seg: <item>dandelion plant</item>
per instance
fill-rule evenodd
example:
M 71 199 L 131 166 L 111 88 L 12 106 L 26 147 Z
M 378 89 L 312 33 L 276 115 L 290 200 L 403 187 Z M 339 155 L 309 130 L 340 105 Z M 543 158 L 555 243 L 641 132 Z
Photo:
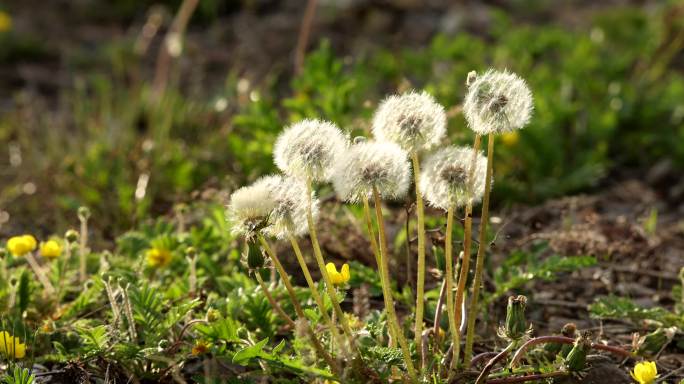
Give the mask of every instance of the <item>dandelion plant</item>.
M 410 177 L 410 171 L 406 152 L 399 146 L 390 142 L 374 142 L 370 141 L 355 144 L 342 156 L 334 169 L 333 182 L 336 192 L 341 199 L 353 203 L 363 201 L 364 215 L 366 221 L 372 248 L 375 255 L 380 273 L 385 307 L 389 321 L 390 332 L 399 343 L 410 376 L 415 377 L 414 369 L 406 339 L 402 330 L 395 311 L 390 282 L 389 267 L 389 255 L 387 242 L 381 210 L 381 198 L 392 199 L 403 197 L 407 193 Z M 380 238 L 378 246 L 373 228 L 369 205 L 370 198 L 374 201 Z
M 263 233 L 278 239 L 285 239 L 289 241 L 292 247 L 309 288 L 312 296 L 318 307 L 324 322 L 341 347 L 346 350 L 338 332 L 329 315 L 312 277 L 301 249 L 296 238 L 308 232 L 308 223 L 307 216 L 308 208 L 307 189 L 305 183 L 293 177 L 287 177 L 279 175 L 273 175 L 260 178 L 254 185 L 264 187 L 270 191 L 271 197 L 277 204 L 271 212 L 268 221 L 268 225 L 264 228 Z M 314 221 L 318 216 L 318 201 L 313 195 L 311 208 Z
M 313 345 L 320 357 L 325 360 L 334 371 L 338 371 L 336 363 L 328 352 L 322 346 L 316 334 L 309 324 L 295 293 L 289 277 L 277 255 L 264 237 L 263 230 L 269 226 L 269 218 L 278 205 L 273 196 L 273 191 L 263 182 L 238 189 L 232 194 L 227 210 L 227 215 L 232 224 L 232 230 L 234 234 L 243 236 L 250 246 L 255 246 L 253 242 L 258 241 L 273 263 L 285 287 L 299 319 L 303 323 Z M 278 311 L 280 309 L 274 306 L 274 310 Z
M 416 196 L 416 206 L 418 231 L 418 248 L 415 321 L 414 332 L 415 343 L 418 350 L 422 352 L 422 334 L 424 311 L 425 256 L 426 250 L 425 219 L 423 198 L 419 184 L 420 176 L 419 152 L 433 148 L 440 143 L 446 132 L 446 114 L 443 107 L 435 101 L 433 97 L 425 92 L 410 92 L 402 95 L 390 96 L 380 104 L 373 118 L 372 132 L 377 140 L 394 142 L 407 151 L 412 162 Z
M 479 230 L 479 242 L 477 254 L 475 274 L 473 279 L 471 300 L 468 313 L 466 342 L 464 356 L 464 364 L 468 366 L 472 357 L 472 348 L 475 332 L 475 322 L 478 308 L 479 292 L 482 280 L 485 253 L 487 246 L 486 234 L 489 215 L 489 203 L 493 170 L 494 139 L 496 134 L 506 133 L 522 128 L 529 122 L 533 108 L 532 94 L 525 81 L 516 75 L 507 71 L 489 70 L 481 75 L 471 72 L 468 77 L 468 89 L 463 106 L 463 111 L 469 127 L 476 133 L 474 151 L 479 147 L 481 136 L 488 135 L 487 164 L 481 216 Z M 469 213 L 472 209 L 471 203 L 465 208 Z M 464 255 L 471 250 L 464 248 Z
M 339 128 L 332 123 L 319 120 L 304 120 L 286 127 L 276 140 L 273 154 L 276 165 L 281 171 L 304 182 L 306 186 L 307 206 L 307 223 L 315 258 L 326 287 L 327 292 L 336 315 L 339 319 L 350 347 L 354 348 L 355 343 L 351 329 L 338 301 L 331 279 L 326 270 L 326 265 L 318 239 L 315 226 L 314 214 L 313 183 L 329 181 L 332 175 L 333 166 L 348 146 L 348 138 L 342 134 Z
M 425 170 L 421 176 L 420 185 L 425 194 L 427 202 L 434 207 L 447 211 L 447 220 L 445 246 L 445 277 L 447 297 L 447 310 L 450 330 L 453 343 L 453 357 L 452 362 L 458 362 L 460 350 L 460 335 L 462 307 L 466 282 L 470 260 L 470 254 L 464 252 L 455 300 L 453 288 L 454 273 L 453 268 L 454 263 L 452 258 L 453 250 L 452 238 L 454 217 L 456 209 L 473 203 L 481 198 L 484 192 L 486 167 L 487 159 L 477 151 L 474 164 L 471 160 L 473 152 L 471 148 L 450 146 L 443 148 L 435 152 L 427 158 Z

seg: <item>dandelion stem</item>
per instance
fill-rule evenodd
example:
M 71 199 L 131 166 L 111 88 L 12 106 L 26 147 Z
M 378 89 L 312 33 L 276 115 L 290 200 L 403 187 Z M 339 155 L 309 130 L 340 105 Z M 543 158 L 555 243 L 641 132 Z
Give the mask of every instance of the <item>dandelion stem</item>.
M 294 321 L 290 316 L 286 314 L 282 308 L 275 300 L 271 294 L 268 288 L 260 274 L 259 270 L 255 270 L 254 274 L 267 299 L 273 308 L 282 318 L 290 327 L 294 329 L 296 325 Z
M 51 296 L 56 292 L 53 286 L 46 275 L 44 270 L 39 264 L 31 252 L 27 252 L 25 256 L 28 263 L 34 272 L 37 278 L 43 286 L 47 294 Z
M 441 321 L 443 304 L 446 299 L 446 291 L 447 287 L 445 279 L 442 283 L 435 310 L 435 315 L 433 323 L 434 346 L 433 348 L 436 352 L 439 347 L 440 338 L 439 333 Z
M 385 285 L 387 284 L 384 278 L 382 257 L 380 251 L 373 227 L 370 207 L 368 199 L 365 195 L 363 198 L 364 211 L 364 215 L 367 226 L 369 238 L 371 243 L 371 247 L 374 253 L 380 274 L 380 278 L 385 306 L 387 307 L 388 317 L 390 317 L 389 312 L 390 305 L 389 305 L 385 295 L 386 289 Z M 390 323 L 389 332 L 391 341 L 397 340 L 396 331 L 392 323 Z M 391 290 L 387 289 L 390 293 L 390 301 L 391 299 Z
M 57 283 L 57 293 L 56 295 L 59 301 L 61 299 L 64 286 L 64 278 L 66 270 L 69 266 L 69 262 L 71 258 L 73 250 L 72 247 L 72 243 L 68 240 L 66 240 L 65 245 L 65 253 L 64 257 L 59 262 L 60 267 L 59 268 L 59 279 Z
M 445 261 L 446 265 L 445 270 L 446 292 L 447 296 L 446 303 L 449 326 L 454 347 L 453 352 L 457 350 L 457 346 L 460 341 L 458 335 L 458 329 L 456 324 L 456 320 L 454 308 L 454 302 L 453 281 L 454 277 L 453 264 L 453 252 L 452 237 L 455 205 L 452 203 L 449 207 L 447 213 L 447 218 L 445 244 Z
M 472 293 L 470 307 L 468 311 L 467 332 L 464 356 L 464 365 L 468 368 L 472 355 L 474 338 L 475 334 L 475 322 L 477 315 L 479 292 L 482 280 L 485 253 L 487 246 L 487 238 L 486 240 L 489 209 L 491 185 L 493 167 L 494 135 L 490 133 L 488 137 L 487 167 L 481 217 L 480 221 L 478 242 L 479 241 L 476 264 L 476 268 L 472 288 Z
M 197 292 L 197 270 L 196 266 L 197 262 L 197 258 L 195 254 L 187 258 L 189 266 L 189 292 L 191 296 L 195 296 Z
M 516 341 L 513 341 L 503 350 L 491 359 L 487 363 L 477 378 L 475 384 L 483 384 L 486 380 L 491 370 L 497 362 L 504 359 L 510 352 L 510 351 L 514 349 L 516 345 Z
M 350 347 L 356 349 L 352 333 L 347 320 L 337 298 L 332 282 L 327 271 L 316 233 L 312 210 L 312 197 L 313 191 L 311 178 L 307 178 L 307 196 L 308 200 L 307 209 L 307 222 L 315 258 L 319 268 L 334 310 L 341 323 L 344 333 L 348 340 Z
M 261 244 L 264 249 L 273 262 L 289 295 L 294 307 L 297 316 L 301 321 L 306 323 L 306 329 L 309 336 L 314 347 L 318 353 L 338 376 L 340 372 L 338 366 L 329 353 L 324 349 L 307 319 L 300 304 L 297 299 L 294 289 L 290 281 L 289 276 L 283 267 L 279 259 L 262 234 L 259 234 L 258 237 Z
M 79 257 L 79 281 L 82 283 L 86 281 L 87 275 L 87 264 L 86 264 L 88 233 L 88 217 L 80 217 L 80 230 Z
M 389 274 L 389 265 L 388 261 L 389 255 L 386 234 L 382 212 L 380 196 L 376 188 L 373 186 L 373 194 L 375 206 L 376 217 L 380 241 L 380 247 L 381 273 L 383 277 L 382 282 L 386 308 L 390 322 L 395 329 L 395 335 L 401 348 L 408 373 L 412 380 L 416 381 L 416 374 L 411 357 L 407 342 L 399 324 L 395 310 L 391 290 L 389 286 L 390 281 Z
M 472 218 L 473 204 L 472 199 L 468 199 L 465 209 L 463 250 L 463 254 L 459 276 L 457 286 L 455 302 L 455 316 L 460 322 L 463 315 L 463 305 L 466 286 L 470 265 L 472 237 Z M 476 134 L 473 147 L 473 156 L 470 164 L 467 187 L 469 196 L 472 196 L 473 181 L 477 154 L 479 150 L 481 142 L 481 136 Z M 460 356 L 461 324 L 457 330 L 456 344 L 454 346 L 453 364 L 458 364 Z
M 341 345 L 345 345 L 342 341 L 341 336 L 337 331 L 337 329 L 333 321 L 326 310 L 324 303 L 312 278 L 310 272 L 296 238 L 290 233 L 288 233 L 289 239 L 303 273 L 306 281 L 311 291 L 311 294 L 319 308 L 324 322 L 329 327 L 332 337 Z
M 422 352 L 422 334 L 424 310 L 424 294 L 425 272 L 425 245 L 426 247 L 425 230 L 424 204 L 419 185 L 420 175 L 420 166 L 417 152 L 414 151 L 411 156 L 413 166 L 414 180 L 416 195 L 416 201 L 418 246 L 418 250 L 416 296 L 416 302 L 414 336 L 417 350 Z

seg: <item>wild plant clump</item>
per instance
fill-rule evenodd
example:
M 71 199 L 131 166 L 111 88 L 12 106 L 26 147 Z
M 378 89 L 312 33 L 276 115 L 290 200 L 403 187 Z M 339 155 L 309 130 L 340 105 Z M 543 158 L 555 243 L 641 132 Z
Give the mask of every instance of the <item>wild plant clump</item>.
M 534 337 L 526 314 L 527 296 L 511 295 L 498 335 L 505 348 L 475 355 L 476 321 L 482 313 L 481 290 L 488 245 L 489 202 L 494 180 L 493 160 L 495 136 L 525 127 L 532 115 L 532 94 L 524 80 L 510 72 L 493 70 L 468 76 L 463 112 L 475 138 L 472 147 L 446 143 L 447 113 L 428 92 L 411 91 L 382 100 L 372 119 L 372 138 L 351 137 L 332 122 L 312 118 L 286 126 L 274 144 L 273 159 L 281 174 L 268 175 L 232 192 L 225 210 L 203 218 L 203 226 L 185 230 L 186 209 L 177 209 L 176 228 L 160 221 L 119 238 L 116 255 L 89 249 L 89 209 L 79 209 L 80 230 L 40 242 L 28 233 L 7 240 L 7 259 L 0 258 L 1 266 L 26 264 L 16 281 L 6 284 L 9 275 L 4 267 L 0 287 L 10 292 L 6 303 L 11 322 L 0 321 L 0 354 L 19 383 L 34 382 L 32 364 L 24 363 L 38 347 L 56 350 L 45 361 L 61 364 L 59 369 L 39 375 L 58 375 L 68 382 L 90 381 L 85 365 L 97 371 L 97 380 L 108 382 L 129 379 L 185 382 L 182 373 L 190 371 L 195 382 L 229 382 L 266 377 L 282 369 L 284 380 L 320 383 L 510 383 L 583 375 L 591 351 L 600 350 L 626 358 L 652 355 L 671 341 L 678 323 L 636 339 L 633 351 L 593 342 L 589 334 L 577 332 L 573 323 L 565 326 L 559 335 Z M 332 263 L 318 240 L 319 222 L 326 206 L 317 192 L 330 182 L 335 198 L 361 217 L 375 263 L 374 268 Z M 397 292 L 392 264 L 395 227 L 387 227 L 386 202 L 415 206 L 416 256 L 415 292 Z M 427 222 L 425 204 L 445 216 L 444 249 L 432 248 L 438 262 L 439 295 L 434 306 L 426 289 Z M 364 273 L 382 295 L 382 311 L 371 311 L 366 287 L 354 294 L 355 316 L 344 306 L 350 283 Z M 635 366 L 632 377 L 640 383 L 653 383 L 658 367 L 645 361 Z M 306 286 L 297 287 L 282 255 L 291 250 Z M 480 202 L 477 249 L 474 253 L 473 209 Z M 35 335 L 30 332 L 24 320 L 43 321 Z M 31 290 L 42 292 L 30 312 Z M 222 265 L 233 261 L 240 268 L 222 269 Z M 480 148 L 483 135 L 487 136 L 486 155 Z M 411 226 L 407 218 L 406 239 L 411 239 Z M 462 221 L 462 238 L 454 227 Z M 130 270 L 131 260 L 137 260 L 135 272 Z M 441 327 L 445 311 L 447 330 Z M 102 311 L 96 320 L 87 316 Z

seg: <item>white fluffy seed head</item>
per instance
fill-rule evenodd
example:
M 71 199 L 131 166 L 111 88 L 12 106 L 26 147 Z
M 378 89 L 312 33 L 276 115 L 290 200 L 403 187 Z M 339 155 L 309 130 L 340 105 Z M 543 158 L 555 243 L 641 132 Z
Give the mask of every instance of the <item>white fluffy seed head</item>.
M 407 154 L 399 145 L 389 142 L 364 141 L 354 145 L 338 160 L 333 173 L 333 185 L 339 197 L 345 201 L 356 202 L 371 197 L 373 187 L 377 188 L 380 195 L 386 199 L 395 199 L 403 197 L 408 190 L 410 179 L 410 169 Z
M 390 141 L 398 144 L 405 150 L 411 153 L 429 149 L 439 144 L 446 132 L 446 114 L 444 109 L 432 96 L 425 92 L 417 92 L 414 91 L 400 95 L 394 95 L 387 98 L 381 103 L 374 115 L 372 129 L 374 136 L 381 141 Z
M 463 107 L 463 111 L 470 128 L 477 133 L 483 135 L 491 133 L 503 133 L 523 128 L 529 122 L 533 109 L 533 99 L 531 91 L 524 80 L 513 73 L 506 71 L 501 72 L 490 69 L 482 75 L 478 75 L 473 80 L 469 74 L 469 85 Z
M 239 189 L 232 193 L 226 212 L 227 219 L 232 224 L 232 233 L 236 236 L 243 236 L 249 239 L 255 235 L 268 224 L 270 214 L 276 206 L 276 202 L 273 197 L 271 191 L 264 185 L 254 184 Z
M 254 185 L 267 189 L 275 202 L 275 206 L 270 215 L 268 222 L 269 225 L 264 229 L 264 234 L 281 239 L 287 238 L 290 235 L 299 236 L 308 232 L 307 210 L 308 210 L 307 188 L 304 182 L 295 178 L 279 175 L 265 176 L 256 181 Z M 318 200 L 312 195 L 312 213 L 315 221 L 318 216 Z
M 480 200 L 484 192 L 487 163 L 487 158 L 478 151 L 475 158 L 474 168 L 470 168 L 473 161 L 473 149 L 468 147 L 460 147 L 450 146 L 439 150 L 430 155 L 426 160 L 420 180 L 420 187 L 428 203 L 434 207 L 446 210 L 452 205 L 456 207 L 466 205 L 469 201 L 475 202 Z M 468 181 L 472 170 L 472 189 L 468 189 Z
M 331 178 L 332 167 L 341 153 L 348 147 L 348 139 L 337 126 L 329 122 L 308 119 L 288 126 L 277 138 L 274 149 L 274 159 L 278 168 L 287 175 L 301 179 L 311 177 L 312 181 L 327 181 Z

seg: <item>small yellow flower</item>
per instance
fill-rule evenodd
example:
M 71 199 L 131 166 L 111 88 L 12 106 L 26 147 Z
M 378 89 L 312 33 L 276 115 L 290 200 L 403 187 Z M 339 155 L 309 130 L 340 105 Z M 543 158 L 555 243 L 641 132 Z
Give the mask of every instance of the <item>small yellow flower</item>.
M 60 256 L 62 252 L 62 247 L 57 241 L 53 240 L 49 240 L 49 241 L 41 243 L 39 250 L 41 256 L 47 259 L 54 259 Z
M 15 337 L 11 335 L 6 331 L 2 331 L 0 334 L 0 353 L 4 355 L 9 358 L 20 359 L 25 356 L 26 347 L 24 343 L 21 343 L 20 337 Z
M 159 267 L 163 267 L 167 265 L 171 260 L 171 253 L 168 249 L 155 247 L 147 250 L 146 253 L 146 257 L 148 265 L 155 268 Z
M 633 372 L 630 373 L 633 379 L 640 384 L 652 384 L 658 376 L 657 372 L 657 368 L 655 362 L 648 362 L 644 361 L 639 363 L 635 365 Z
M 349 313 L 345 313 L 345 317 L 347 318 L 348 323 L 350 327 L 351 328 L 355 330 L 359 330 L 363 328 L 365 324 L 365 323 L 358 318 L 358 317 L 353 314 Z
M 7 245 L 8 250 L 15 256 L 22 256 L 36 249 L 37 243 L 36 239 L 32 235 L 26 234 L 25 235 L 12 237 L 8 240 Z
M 502 142 L 504 146 L 511 147 L 516 145 L 519 141 L 519 133 L 516 131 L 511 131 L 513 132 L 508 132 L 501 135 Z
M 190 353 L 194 356 L 199 356 L 205 354 L 209 352 L 210 345 L 208 342 L 204 341 L 197 341 L 193 347 Z
M 4 32 L 9 31 L 12 27 L 12 20 L 11 16 L 7 13 L 3 11 L 0 11 L 0 32 Z
M 344 263 L 339 273 L 333 263 L 327 263 L 326 268 L 327 272 L 333 285 L 339 285 L 347 283 L 350 279 L 350 272 L 348 264 Z

